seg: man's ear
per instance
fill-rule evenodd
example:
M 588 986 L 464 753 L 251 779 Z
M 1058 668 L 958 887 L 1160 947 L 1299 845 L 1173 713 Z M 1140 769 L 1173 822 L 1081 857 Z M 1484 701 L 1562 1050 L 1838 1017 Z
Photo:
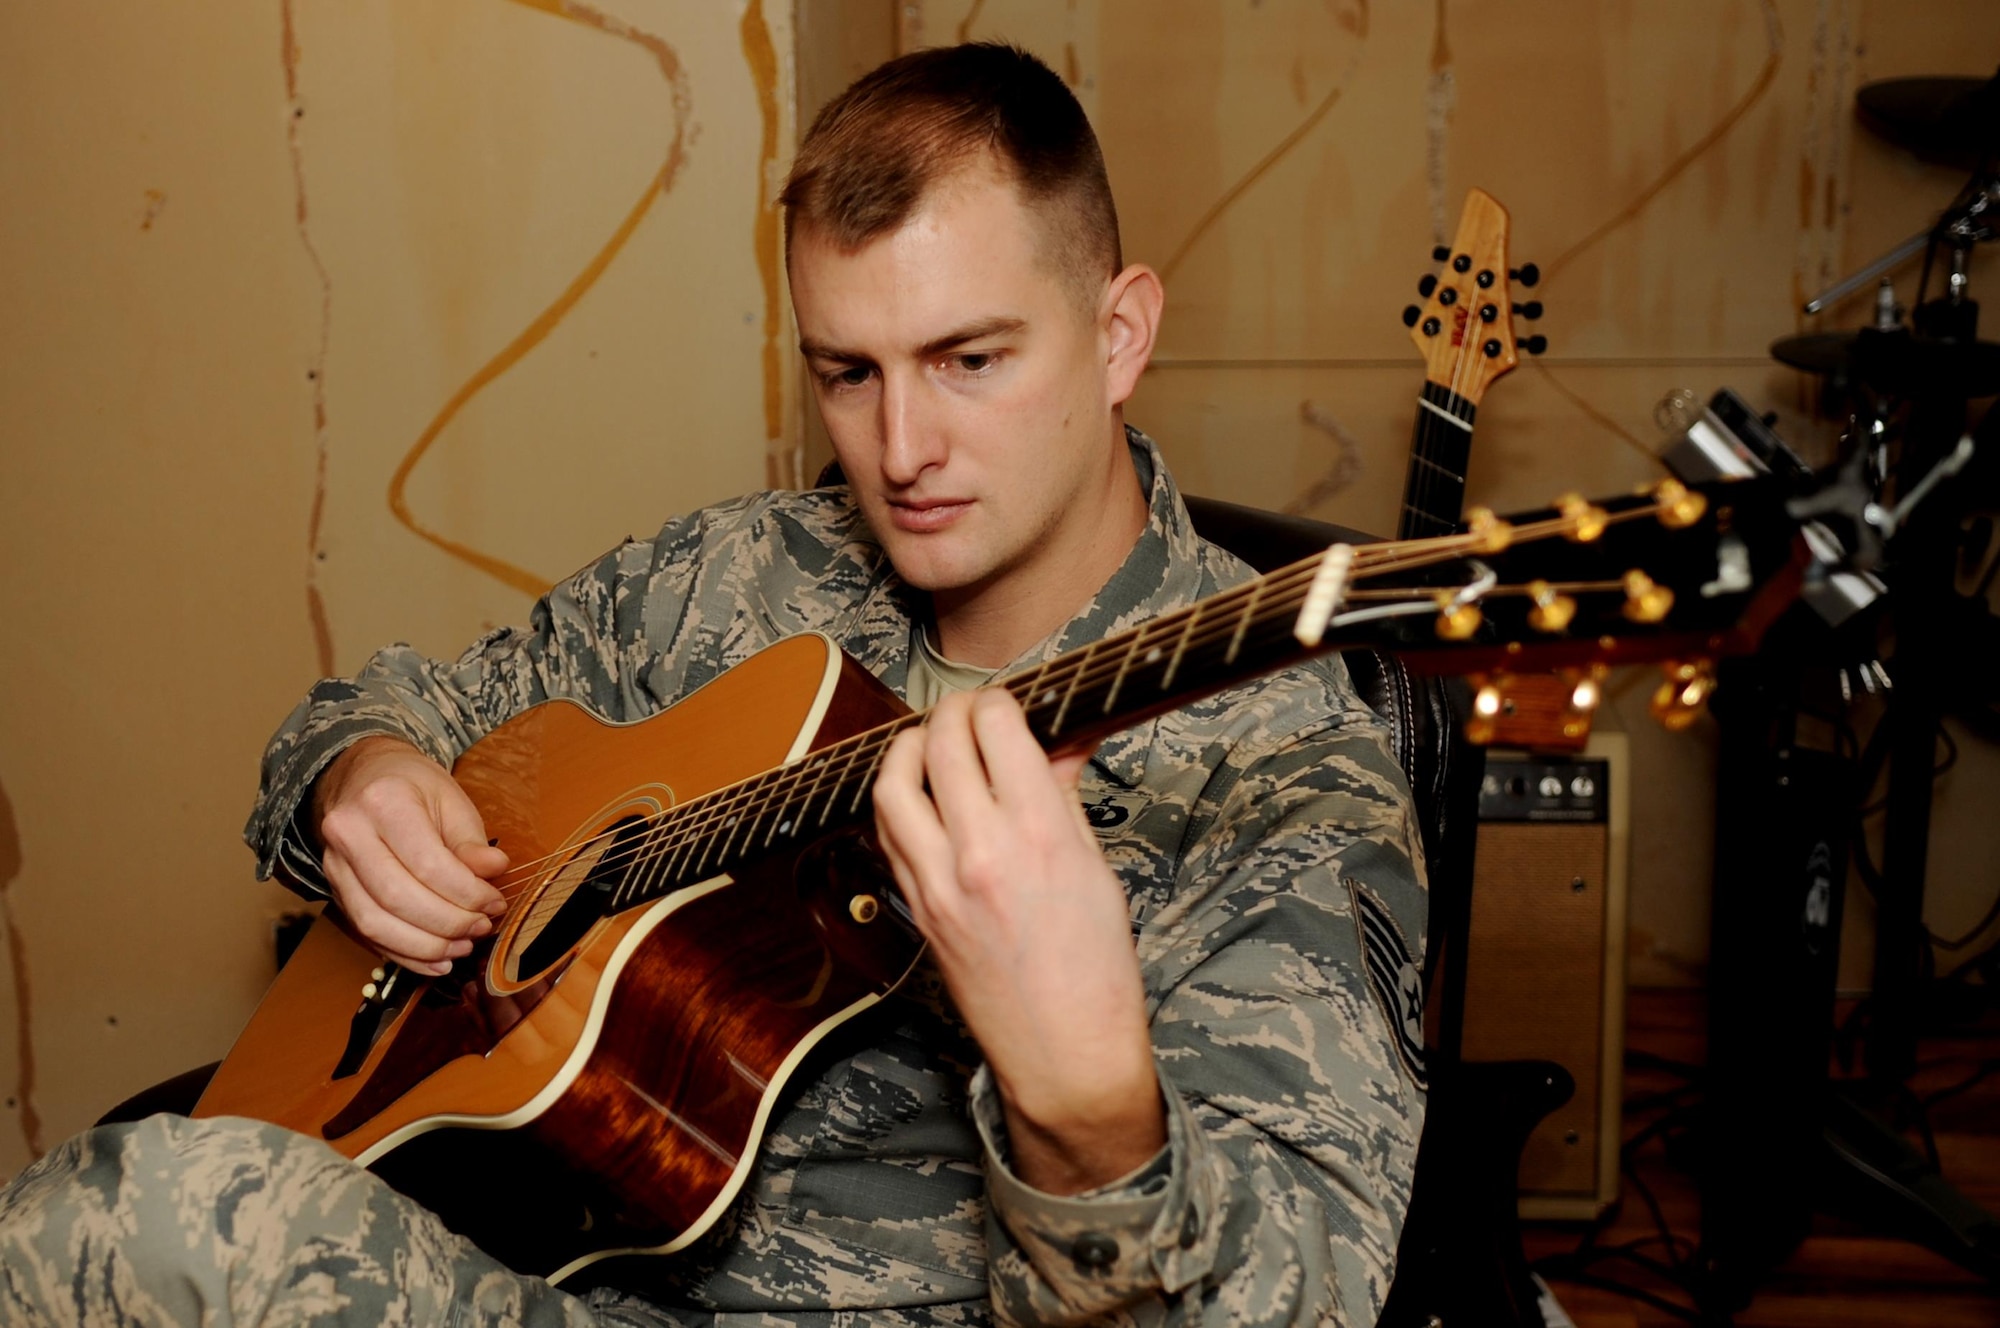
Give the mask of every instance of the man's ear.
M 1146 264 L 1130 264 L 1114 277 L 1105 293 L 1103 323 L 1107 336 L 1106 382 L 1108 402 L 1114 407 L 1122 406 L 1132 395 L 1153 351 L 1163 311 L 1164 288 L 1157 274 Z

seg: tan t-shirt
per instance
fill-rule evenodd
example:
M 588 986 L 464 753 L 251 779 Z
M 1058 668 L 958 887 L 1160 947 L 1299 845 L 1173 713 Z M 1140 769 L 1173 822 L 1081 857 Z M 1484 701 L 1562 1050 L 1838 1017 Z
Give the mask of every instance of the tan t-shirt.
M 998 670 L 963 664 L 944 658 L 931 644 L 927 628 L 919 621 L 911 626 L 909 664 L 906 682 L 906 701 L 913 710 L 925 711 L 949 693 L 975 689 L 989 681 Z

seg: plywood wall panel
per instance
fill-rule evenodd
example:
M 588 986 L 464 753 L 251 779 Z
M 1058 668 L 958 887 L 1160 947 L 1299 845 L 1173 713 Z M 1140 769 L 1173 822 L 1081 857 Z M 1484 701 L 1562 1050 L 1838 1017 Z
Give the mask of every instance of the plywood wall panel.
M 1532 7 L 1486 0 L 1418 4 L 928 0 L 902 6 L 905 46 L 977 37 L 1019 41 L 1066 76 L 1095 120 L 1117 194 L 1128 257 L 1162 269 L 1169 296 L 1159 352 L 1128 413 L 1158 437 L 1187 489 L 1382 532 L 1394 528 L 1421 369 L 1398 315 L 1472 185 L 1492 191 L 1512 213 L 1513 258 L 1542 266 L 1543 322 L 1551 353 L 1494 385 L 1480 408 L 1467 498 L 1502 508 L 1540 504 L 1561 490 L 1614 491 L 1657 477 L 1655 405 L 1672 389 L 1737 388 L 1811 461 L 1831 459 L 1840 421 L 1822 416 L 1817 381 L 1772 363 L 1769 343 L 1799 331 L 1855 325 L 1868 314 L 1865 293 L 1816 322 L 1798 313 L 1803 299 L 1929 222 L 1963 181 L 1963 172 L 1921 163 L 1854 126 L 1853 91 L 1866 79 L 1928 73 L 1990 74 L 2000 58 L 2000 7 L 1966 0 L 1914 8 L 1867 0 L 1645 0 Z M 1639 981 L 1696 981 L 1706 957 L 1712 827 L 1713 731 L 1660 735 L 1643 715 L 1651 677 L 1635 670 L 1615 678 L 1608 723 L 1629 729 L 1643 797 L 1634 800 L 1633 975 Z M 1990 894 L 1981 837 L 1964 824 L 1961 793 L 1941 797 L 1933 842 L 1935 918 L 1976 918 Z M 1843 982 L 1865 984 L 1869 921 L 1865 906 L 1851 916 Z M 1999 777 L 1982 752 L 1966 758 L 1963 788 L 1989 799 Z M 2000 274 L 1990 251 L 1974 261 L 1975 294 Z M 1913 266 L 1896 278 L 1906 305 L 1916 293 Z
M 696 5 L 657 0 L 570 9 L 493 0 L 279 0 L 255 6 L 109 10 L 92 6 L 0 7 L 0 336 L 0 612 L 11 638 L 0 658 L 0 782 L 16 833 L 0 861 L 0 1176 L 136 1089 L 221 1054 L 272 974 L 271 919 L 292 897 L 255 883 L 239 838 L 264 740 L 313 678 L 398 638 L 450 654 L 488 624 L 525 620 L 530 593 L 421 539 L 389 509 L 390 479 L 452 397 L 484 370 L 492 375 L 411 471 L 407 508 L 421 525 L 546 583 L 624 536 L 793 468 L 798 406 L 769 201 L 792 150 L 792 10 L 788 0 Z M 677 149 L 668 192 L 654 185 Z

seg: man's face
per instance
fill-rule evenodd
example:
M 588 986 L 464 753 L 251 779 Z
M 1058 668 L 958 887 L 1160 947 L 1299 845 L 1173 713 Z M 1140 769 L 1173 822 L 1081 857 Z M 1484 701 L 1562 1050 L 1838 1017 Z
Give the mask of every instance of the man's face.
M 1101 517 L 1123 456 L 1106 370 L 1108 343 L 1095 298 L 1090 309 L 1037 249 L 1047 234 L 1009 181 L 980 166 L 942 181 L 905 225 L 846 253 L 807 225 L 792 238 L 790 282 L 812 385 L 836 452 L 863 513 L 903 579 L 933 593 L 940 614 L 983 593 L 1087 596 L 1097 585 L 1068 586 L 1064 563 Z

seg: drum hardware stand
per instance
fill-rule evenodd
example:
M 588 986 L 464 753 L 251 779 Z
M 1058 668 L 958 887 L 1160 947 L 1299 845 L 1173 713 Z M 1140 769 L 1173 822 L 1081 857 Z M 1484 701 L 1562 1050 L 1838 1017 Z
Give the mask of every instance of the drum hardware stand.
M 1826 307 L 1924 248 L 1949 255 L 1944 294 L 1918 306 L 1905 330 L 1886 280 L 1878 290 L 1875 325 L 1852 334 L 1808 334 L 1773 346 L 1778 359 L 1846 379 L 1859 404 L 1836 479 L 1793 509 L 1846 529 L 1864 566 L 1894 537 L 1885 567 L 1896 646 L 1883 687 L 1890 769 L 1877 915 L 1875 982 L 1865 1040 L 1866 1079 L 1835 1086 L 1828 1072 L 1846 842 L 1860 797 L 1855 759 L 1801 746 L 1796 729 L 1809 672 L 1836 643 L 1804 613 L 1777 624 L 1759 657 L 1735 663 L 1715 707 L 1722 722 L 1707 1103 L 1702 1152 L 1702 1308 L 1724 1315 L 1747 1304 L 1758 1280 L 1799 1245 L 1816 1207 L 1839 1211 L 1879 1231 L 1924 1245 L 2000 1283 L 2000 1220 L 1963 1196 L 1883 1118 L 1915 1069 L 1927 937 L 1923 917 L 1936 736 L 1940 724 L 1956 530 L 1968 502 L 1962 486 L 1948 485 L 1981 446 L 2000 447 L 2000 415 L 1968 434 L 1967 401 L 2000 392 L 2000 348 L 1979 342 L 1967 271 L 1971 245 L 1996 237 L 2000 183 L 1988 162 L 1936 226 L 1808 302 L 1807 313 Z M 1907 403 L 1895 471 L 1886 476 L 1887 405 Z M 1894 502 L 1877 492 L 1892 477 Z

